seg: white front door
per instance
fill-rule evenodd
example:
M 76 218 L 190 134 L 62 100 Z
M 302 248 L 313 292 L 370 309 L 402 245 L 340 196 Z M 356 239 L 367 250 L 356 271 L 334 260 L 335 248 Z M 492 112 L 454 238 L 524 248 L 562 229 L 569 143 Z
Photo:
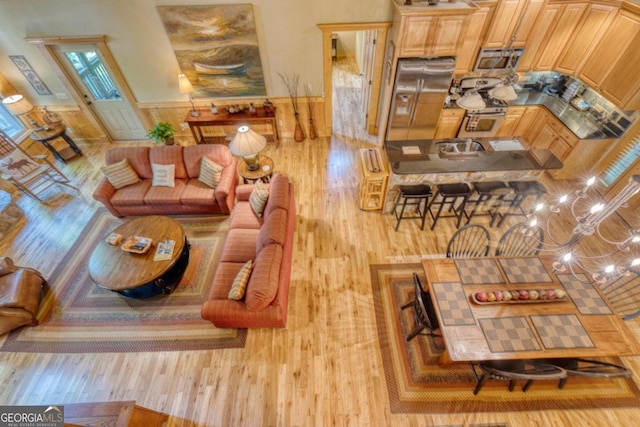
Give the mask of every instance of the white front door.
M 93 45 L 72 45 L 59 45 L 55 47 L 55 51 L 61 63 L 65 66 L 87 104 L 99 119 L 103 126 L 109 133 L 113 141 L 146 139 L 146 131 L 128 100 L 123 97 L 123 92 L 114 79 L 107 63 L 102 56 L 97 46 Z

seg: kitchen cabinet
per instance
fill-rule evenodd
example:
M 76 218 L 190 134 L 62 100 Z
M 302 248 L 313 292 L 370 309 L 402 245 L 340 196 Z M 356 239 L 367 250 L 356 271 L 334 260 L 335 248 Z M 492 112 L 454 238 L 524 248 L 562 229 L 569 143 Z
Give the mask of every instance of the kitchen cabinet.
M 637 35 L 624 54 L 611 69 L 609 75 L 605 80 L 600 87 L 600 92 L 611 101 L 624 110 L 640 110 L 640 80 L 638 77 L 638 71 L 640 67 L 640 35 Z
M 563 169 L 551 170 L 547 171 L 554 180 L 574 180 L 587 178 L 595 174 L 594 167 L 602 157 L 606 154 L 616 141 L 615 139 L 600 139 L 596 140 L 578 140 L 572 150 L 568 153 L 563 161 L 564 165 Z
M 638 45 L 633 43 L 640 31 L 640 16 L 625 10 L 621 10 L 591 53 L 578 74 L 580 79 L 594 88 L 599 88 L 619 60 L 627 61 L 626 49 L 631 45 L 634 46 L 634 51 L 638 49 Z M 613 78 L 619 80 L 619 76 L 613 74 Z
M 526 109 L 526 107 L 522 106 L 517 106 L 513 107 L 509 107 L 504 120 L 496 135 L 501 137 L 504 136 L 517 136 L 516 132 L 516 128 Z
M 540 127 L 536 125 L 539 123 L 538 117 L 542 108 L 538 106 L 513 106 L 508 109 L 505 118 L 505 120 L 499 131 L 497 136 L 502 136 L 506 137 L 515 136 L 522 137 L 523 140 L 529 143 L 536 137 Z
M 460 108 L 452 108 L 448 109 L 443 109 L 441 113 L 435 134 L 435 139 L 455 138 L 457 134 L 465 114 L 465 110 Z
M 593 50 L 610 26 L 618 10 L 615 6 L 605 4 L 589 3 L 578 25 L 563 50 L 553 70 L 576 76 L 582 66 Z
M 448 8 L 418 8 L 404 5 L 395 1 L 394 24 L 397 28 L 397 48 L 399 57 L 448 56 L 455 56 L 458 52 L 463 41 L 469 16 L 476 11 L 478 7 L 470 3 L 463 2 L 453 3 Z
M 488 32 L 484 43 L 484 47 L 491 48 L 498 48 L 507 47 L 520 20 L 522 19 L 514 40 L 514 47 L 525 47 L 529 33 L 533 27 L 545 2 L 544 0 L 504 0 L 499 2 L 492 24 Z
M 535 26 L 530 33 L 525 52 L 518 68 L 519 71 L 547 71 L 552 69 L 564 47 L 573 33 L 587 7 L 586 2 L 566 4 L 549 2 L 540 13 Z
M 471 72 L 474 68 L 476 59 L 493 17 L 497 6 L 497 0 L 491 1 L 475 1 L 474 3 L 479 7 L 477 11 L 470 16 L 468 22 L 467 29 L 463 37 L 463 40 L 456 58 L 456 68 L 455 72 L 459 74 Z
M 539 131 L 536 136 L 531 142 L 532 147 L 538 149 L 548 149 L 556 155 L 563 163 L 579 139 L 558 120 L 553 116 L 545 111 L 543 115 L 544 121 Z

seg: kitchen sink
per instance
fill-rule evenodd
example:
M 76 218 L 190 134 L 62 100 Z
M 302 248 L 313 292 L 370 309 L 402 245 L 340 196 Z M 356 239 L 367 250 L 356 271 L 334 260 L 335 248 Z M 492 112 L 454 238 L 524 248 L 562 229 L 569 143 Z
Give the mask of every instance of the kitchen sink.
M 485 151 L 484 148 L 480 142 L 468 139 L 470 140 L 460 141 L 442 142 L 436 143 L 438 153 L 451 154 L 474 154 L 478 155 L 478 152 Z

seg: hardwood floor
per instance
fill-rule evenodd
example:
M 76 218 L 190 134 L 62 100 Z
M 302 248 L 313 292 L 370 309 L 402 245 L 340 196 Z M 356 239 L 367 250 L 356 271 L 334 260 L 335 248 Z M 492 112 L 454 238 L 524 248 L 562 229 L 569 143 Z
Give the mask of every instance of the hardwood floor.
M 423 255 L 442 254 L 453 231 L 452 221 L 441 221 L 435 231 L 419 230 L 418 221 L 404 222 L 398 232 L 394 232 L 395 220 L 391 215 L 358 210 L 358 174 L 355 158 L 356 150 L 374 143 L 370 138 L 360 139 L 358 131 L 353 129 L 351 109 L 359 101 L 337 95 L 339 106 L 334 122 L 336 130 L 334 137 L 299 143 L 285 139 L 277 150 L 270 144 L 264 153 L 274 159 L 276 172 L 288 173 L 295 187 L 298 206 L 288 322 L 286 329 L 250 329 L 245 348 L 208 351 L 109 354 L 56 354 L 0 353 L 0 403 L 25 405 L 117 400 L 136 400 L 138 405 L 168 413 L 170 426 L 289 426 L 326 425 L 379 426 L 396 425 L 411 426 L 505 424 L 512 426 L 608 426 L 635 425 L 640 415 L 640 408 L 496 414 L 391 414 L 377 337 L 369 272 L 369 264 L 417 262 Z M 80 195 L 52 192 L 53 200 L 45 206 L 25 196 L 13 195 L 27 216 L 27 222 L 9 239 L 0 243 L 0 254 L 12 257 L 17 263 L 39 269 L 46 277 L 54 270 L 99 205 L 90 196 L 97 183 L 107 144 L 82 145 L 85 155 L 59 167 L 80 187 Z M 625 363 L 634 371 L 635 380 L 640 384 L 640 357 L 626 358 Z M 640 340 L 640 323 L 632 320 L 629 325 Z

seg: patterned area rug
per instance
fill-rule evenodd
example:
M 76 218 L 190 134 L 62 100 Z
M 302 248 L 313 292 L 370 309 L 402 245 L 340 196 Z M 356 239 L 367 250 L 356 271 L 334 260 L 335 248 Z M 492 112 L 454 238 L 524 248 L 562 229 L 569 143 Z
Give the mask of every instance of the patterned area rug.
M 399 309 L 404 304 L 414 298 L 412 273 L 417 272 L 425 284 L 424 272 L 420 264 L 399 264 L 395 265 L 370 265 L 372 284 L 379 340 L 392 413 L 444 413 L 499 412 L 557 409 L 581 409 L 631 407 L 640 407 L 640 391 L 632 379 L 588 379 L 572 377 L 561 391 L 557 387 L 557 382 L 539 381 L 534 383 L 526 393 L 521 392 L 521 383 L 517 384 L 513 392 L 508 391 L 507 382 L 492 380 L 487 381 L 477 396 L 472 393 L 476 383 L 469 364 L 453 364 L 445 369 L 438 366 L 438 359 L 442 351 L 430 336 L 418 336 L 408 343 L 404 340 L 414 327 L 413 308 Z M 618 359 L 611 359 L 618 364 L 622 362 Z
M 38 315 L 41 324 L 36 327 L 24 327 L 11 332 L 0 349 L 7 352 L 80 353 L 105 352 L 134 352 L 199 350 L 244 347 L 247 329 L 219 329 L 200 317 L 200 309 L 208 293 L 227 232 L 227 223 L 216 217 L 182 217 L 176 218 L 184 228 L 191 246 L 189 265 L 177 289 L 171 295 L 160 295 L 142 299 L 130 299 L 95 285 L 88 275 L 88 261 L 96 242 L 106 237 L 111 230 L 124 222 L 101 208 L 91 219 L 49 280 L 50 290 L 43 299 Z

